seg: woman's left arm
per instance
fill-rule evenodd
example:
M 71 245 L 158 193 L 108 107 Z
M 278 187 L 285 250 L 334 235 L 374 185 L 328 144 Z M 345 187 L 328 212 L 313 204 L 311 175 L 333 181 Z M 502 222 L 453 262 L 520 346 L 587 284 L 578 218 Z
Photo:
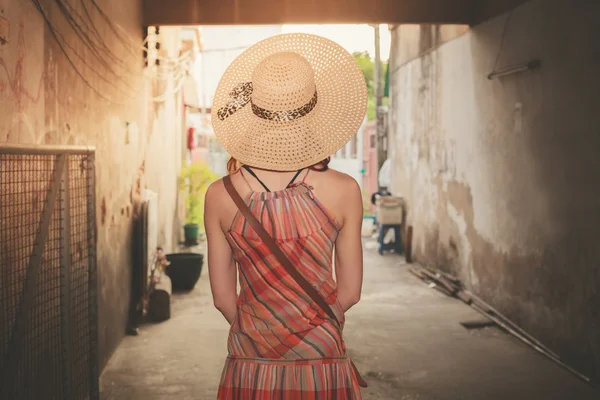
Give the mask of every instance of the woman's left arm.
M 230 247 L 222 228 L 219 216 L 222 210 L 222 196 L 225 194 L 222 182 L 219 181 L 212 184 L 207 191 L 205 201 L 205 208 L 204 213 L 208 247 L 208 265 L 210 282 L 214 305 L 224 316 L 231 325 L 236 315 L 237 285 L 236 264 Z

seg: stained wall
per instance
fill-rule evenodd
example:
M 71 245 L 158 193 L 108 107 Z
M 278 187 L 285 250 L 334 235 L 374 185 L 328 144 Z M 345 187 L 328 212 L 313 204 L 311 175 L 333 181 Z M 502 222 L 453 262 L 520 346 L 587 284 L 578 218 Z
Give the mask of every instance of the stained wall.
M 99 321 L 99 343 L 100 365 L 104 365 L 124 335 L 128 310 L 130 288 L 132 222 L 143 190 L 148 189 L 158 192 L 159 204 L 158 242 L 169 251 L 177 240 L 181 226 L 177 209 L 178 200 L 177 173 L 181 163 L 182 135 L 182 104 L 179 94 L 173 94 L 173 79 L 159 82 L 149 78 L 154 73 L 145 66 L 141 45 L 146 34 L 140 18 L 140 1 L 96 0 L 106 18 L 94 6 L 92 1 L 74 2 L 62 2 L 71 5 L 76 24 L 82 27 L 78 34 L 54 1 L 44 0 L 39 1 L 52 27 L 51 29 L 31 1 L 0 0 L 0 17 L 10 28 L 8 42 L 0 45 L 0 144 L 47 145 L 77 145 L 96 146 L 96 206 L 98 234 Z M 165 28 L 160 33 L 163 55 L 178 56 L 179 46 L 178 28 Z
M 407 197 L 409 208 L 409 223 L 414 226 L 414 256 L 420 262 L 458 275 L 467 286 L 554 350 L 568 363 L 596 378 L 600 375 L 600 253 L 597 241 L 600 236 L 600 191 L 596 188 L 600 175 L 600 81 L 597 72 L 600 68 L 600 43 L 597 39 L 600 3 L 581 0 L 532 0 L 505 14 L 470 28 L 453 26 L 399 26 L 393 31 L 390 151 L 393 162 L 393 193 Z M 542 60 L 541 69 L 489 80 L 487 75 L 493 71 L 535 60 Z

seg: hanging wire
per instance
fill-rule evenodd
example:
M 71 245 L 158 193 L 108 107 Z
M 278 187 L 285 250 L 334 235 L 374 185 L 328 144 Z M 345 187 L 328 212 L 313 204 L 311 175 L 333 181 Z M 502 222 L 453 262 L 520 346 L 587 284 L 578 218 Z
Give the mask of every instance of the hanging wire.
M 95 33 L 95 34 L 98 39 L 104 46 L 107 50 L 111 50 L 109 48 L 102 39 L 102 37 L 98 30 L 89 10 L 85 3 L 85 0 L 80 0 L 80 3 L 92 29 Z M 138 56 L 137 53 L 140 50 L 144 50 L 144 46 L 148 40 L 148 35 L 146 35 L 142 43 L 138 49 L 138 45 L 130 47 L 135 51 L 130 52 L 128 51 L 129 55 L 134 57 L 137 61 Z M 128 45 L 121 43 L 126 50 L 127 50 Z M 134 43 L 136 42 L 130 39 Z
M 507 33 L 509 23 L 511 19 L 514 14 L 515 9 L 512 9 L 507 16 L 505 20 L 504 26 L 501 37 L 500 47 L 496 57 L 493 69 L 493 71 L 496 71 L 500 57 L 504 47 L 506 35 Z
M 104 68 L 108 72 L 116 77 L 118 81 L 128 88 L 132 92 L 138 92 L 139 88 L 134 87 L 129 83 L 132 77 L 140 76 L 129 71 L 125 71 L 127 78 L 123 76 L 118 72 L 112 69 L 101 54 L 97 51 L 97 47 L 95 43 L 91 42 L 89 43 L 85 43 L 87 41 L 83 38 L 76 32 L 75 32 L 78 37 L 82 40 L 86 46 Z M 85 57 L 81 56 L 73 46 L 69 46 L 75 55 L 82 60 L 83 63 L 93 70 L 93 68 L 89 64 Z M 109 82 L 112 86 L 117 87 L 111 80 Z M 108 81 L 103 75 L 102 78 L 104 81 Z M 126 93 L 127 92 L 119 87 L 119 89 Z M 66 39 L 64 43 L 67 43 Z
M 123 46 L 133 53 L 140 51 L 147 52 L 148 49 L 144 47 L 149 41 L 149 35 L 147 35 L 142 44 L 137 44 L 135 40 L 132 39 L 127 31 L 117 23 L 113 22 L 111 19 L 97 2 L 96 0 L 88 0 L 94 7 L 99 14 L 109 26 L 111 30 L 117 37 Z M 173 66 L 173 69 L 179 68 L 181 63 L 188 63 L 192 56 L 192 52 L 188 51 L 178 58 L 169 58 L 158 56 L 156 58 L 165 63 Z M 87 6 L 85 6 L 85 0 L 80 0 L 86 14 L 92 25 L 93 23 L 92 18 Z M 93 26 L 97 33 L 97 31 L 94 24 Z M 60 0 L 64 2 L 68 0 Z
M 51 30 L 56 36 L 57 42 L 62 43 L 65 47 L 69 48 L 76 57 L 92 72 L 100 79 L 104 82 L 108 84 L 116 89 L 122 91 L 125 95 L 127 92 L 118 86 L 112 81 L 106 78 L 105 74 L 103 74 L 96 69 L 90 64 L 85 57 L 78 53 L 74 47 L 69 43 L 59 31 L 52 27 Z
M 80 5 L 83 10 L 83 15 L 77 11 L 73 5 L 67 0 L 61 0 L 68 9 L 68 12 L 74 16 L 72 20 L 79 19 L 79 25 L 75 20 L 74 22 L 83 32 L 83 27 L 87 33 L 87 36 L 89 36 L 91 45 L 101 51 L 115 63 L 116 67 L 121 69 L 129 77 L 135 77 L 137 74 L 131 70 L 130 65 L 135 62 L 139 62 L 139 55 L 133 57 L 128 51 L 124 54 L 130 58 L 124 59 L 110 48 L 103 39 L 84 1 L 85 0 L 80 0 Z M 147 40 L 147 35 L 141 46 L 142 48 Z
M 78 38 L 99 63 L 103 67 L 127 87 L 129 91 L 117 85 L 94 67 L 89 59 L 77 51 L 73 45 L 68 42 L 63 34 L 53 25 L 39 0 L 31 0 L 33 4 L 40 13 L 63 54 L 76 73 L 93 92 L 101 98 L 114 104 L 121 105 L 125 103 L 103 93 L 89 81 L 78 67 L 67 49 L 88 69 L 103 82 L 108 84 L 125 95 L 128 100 L 134 97 L 141 91 L 143 86 L 141 82 L 138 88 L 133 87 L 115 70 L 109 66 L 104 56 L 126 65 L 125 61 L 119 58 L 115 53 L 111 51 L 101 38 L 100 32 L 94 24 L 90 13 L 82 0 L 81 3 L 84 8 L 89 24 L 82 15 L 77 12 L 68 0 L 55 0 L 61 12 Z M 140 77 L 174 82 L 173 89 L 166 89 L 161 95 L 153 97 L 153 101 L 158 102 L 165 101 L 169 95 L 176 94 L 181 90 L 190 70 L 190 65 L 193 55 L 192 51 L 188 51 L 175 58 L 159 56 L 154 57 L 160 65 L 146 68 Z M 143 46 L 150 41 L 150 35 L 146 37 L 141 45 L 132 45 L 126 41 L 128 35 L 125 30 L 117 24 L 113 23 L 94 0 L 90 0 L 98 12 L 106 21 L 112 30 L 119 38 L 121 43 L 133 54 L 133 49 L 148 51 Z M 124 35 L 117 35 L 120 29 Z M 128 72 L 129 77 L 136 75 Z
M 39 0 L 31 0 L 31 1 L 42 16 L 45 22 L 56 41 L 59 47 L 65 56 L 68 62 L 72 67 L 76 73 L 82 80 L 96 95 L 105 100 L 118 105 L 123 105 L 124 103 L 116 101 L 107 96 L 102 93 L 88 81 L 82 73 L 77 67 L 71 58 L 63 45 L 60 41 L 58 37 L 57 33 L 50 21 Z
M 134 55 L 136 55 L 136 51 L 139 51 L 138 45 L 133 41 L 129 37 L 127 31 L 118 24 L 113 22 L 110 17 L 106 14 L 96 0 L 89 0 L 98 12 L 108 25 L 111 30 L 123 45 L 126 48 Z
M 104 52 L 104 57 L 100 52 L 101 47 L 97 43 L 93 41 L 69 11 L 66 4 L 61 0 L 54 0 L 63 15 L 72 28 L 76 35 L 90 52 L 104 68 L 107 71 L 116 77 L 122 84 L 134 91 L 137 90 L 130 85 L 126 79 L 114 70 L 106 59 L 105 55 L 112 58 L 118 58 L 109 52 Z
M 135 53 L 140 51 L 147 52 L 148 50 L 145 46 L 149 41 L 149 35 L 147 35 L 141 44 L 136 43 L 125 29 L 118 24 L 112 21 L 95 0 L 89 0 L 99 14 L 109 26 L 114 35 L 118 38 L 123 47 L 127 49 L 129 53 L 134 55 L 137 59 L 138 55 Z M 167 58 L 160 56 L 155 57 L 165 63 L 172 65 L 177 69 L 179 63 L 188 62 L 191 57 L 191 51 L 190 54 L 177 59 Z M 98 37 L 100 35 L 94 23 L 90 12 L 88 8 L 85 4 L 85 0 L 80 0 L 85 13 L 93 29 Z M 101 41 L 103 46 L 109 49 L 104 43 L 104 41 Z
M 116 85 L 114 80 L 107 78 L 105 73 L 98 71 L 92 64 L 94 60 L 89 61 L 89 58 L 79 53 L 74 46 L 69 43 L 64 36 L 52 23 L 48 18 L 46 18 L 52 33 L 54 34 L 57 41 L 63 47 L 70 49 L 72 54 L 81 61 L 81 63 L 85 66 L 102 81 L 114 88 L 123 94 L 126 100 L 134 99 L 140 92 L 143 86 L 141 82 L 135 88 L 128 84 L 125 84 L 126 88 Z M 118 81 L 124 82 L 123 77 L 103 64 L 102 65 L 110 72 L 118 78 Z M 111 99 L 111 102 L 118 104 L 125 104 L 122 102 Z M 129 80 L 130 79 L 137 76 L 134 74 L 130 74 Z M 78 35 L 79 39 L 85 42 L 85 39 Z M 93 42 L 90 46 L 94 46 Z M 76 29 L 72 26 L 74 30 Z
M 121 66 L 126 66 L 125 62 L 108 47 L 97 30 L 94 23 L 93 19 L 91 18 L 83 1 L 80 3 L 87 18 L 87 20 L 82 16 L 68 0 L 63 0 L 58 2 L 64 4 L 65 8 L 68 8 L 68 13 L 71 17 L 73 21 L 85 35 L 89 36 L 90 42 L 94 44 L 114 61 L 118 63 Z

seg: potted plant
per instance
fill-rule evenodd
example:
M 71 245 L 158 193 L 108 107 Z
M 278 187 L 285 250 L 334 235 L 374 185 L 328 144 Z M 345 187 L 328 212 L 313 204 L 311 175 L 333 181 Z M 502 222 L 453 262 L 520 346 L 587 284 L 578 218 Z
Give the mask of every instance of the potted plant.
M 199 239 L 200 231 L 203 227 L 204 219 L 203 211 L 204 203 L 204 195 L 209 185 L 217 179 L 217 175 L 210 170 L 209 166 L 202 162 L 198 161 L 183 167 L 180 173 L 179 181 L 180 189 L 186 193 L 185 205 L 186 209 L 186 218 L 184 228 L 185 239 L 186 243 L 197 243 Z

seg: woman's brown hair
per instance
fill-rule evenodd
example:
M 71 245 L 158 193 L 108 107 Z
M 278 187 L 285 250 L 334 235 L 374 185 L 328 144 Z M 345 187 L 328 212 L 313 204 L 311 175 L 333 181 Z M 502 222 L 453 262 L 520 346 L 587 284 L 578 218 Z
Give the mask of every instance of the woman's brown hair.
M 237 172 L 241 168 L 243 164 L 233 157 L 231 157 L 227 164 L 227 170 L 229 174 L 233 174 Z M 320 172 L 328 170 L 331 157 L 327 157 L 327 158 L 309 167 L 309 169 Z

